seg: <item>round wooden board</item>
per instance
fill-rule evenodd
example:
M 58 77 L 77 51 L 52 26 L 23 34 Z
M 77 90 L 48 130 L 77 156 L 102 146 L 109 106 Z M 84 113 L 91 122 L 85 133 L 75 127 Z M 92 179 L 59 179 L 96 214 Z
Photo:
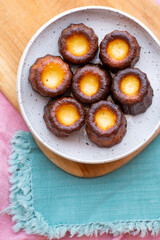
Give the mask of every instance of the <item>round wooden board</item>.
M 65 0 L 59 1 L 58 0 L 48 1 L 39 0 L 39 2 L 30 0 L 17 0 L 11 1 L 1 0 L 1 21 L 6 23 L 1 25 L 0 40 L 1 44 L 0 53 L 0 64 L 4 67 L 0 69 L 1 80 L 0 81 L 0 89 L 9 100 L 13 104 L 17 110 L 19 110 L 16 91 L 16 80 L 17 70 L 20 58 L 25 46 L 34 33 L 47 21 L 59 13 L 75 7 L 94 5 L 95 6 L 106 6 L 116 8 L 132 15 L 137 18 L 149 27 L 160 40 L 159 24 L 160 22 L 160 8 L 154 0 L 130 0 L 126 1 L 122 0 L 106 0 L 105 2 L 100 0 L 91 0 L 73 1 L 66 4 Z M 46 156 L 59 167 L 71 174 L 81 177 L 97 177 L 109 173 L 122 166 L 134 157 L 141 151 L 160 133 L 160 128 L 149 141 L 143 147 L 126 158 L 113 162 L 105 164 L 82 164 L 67 160 L 55 154 L 47 149 L 35 139 L 37 143 Z
M 113 162 L 101 164 L 84 164 L 71 161 L 63 158 L 57 155 L 49 150 L 45 147 L 35 138 L 34 138 L 36 142 L 45 155 L 55 164 L 62 169 L 67 172 L 73 175 L 80 177 L 84 177 L 89 178 L 101 176 L 109 173 L 119 168 L 128 162 L 144 149 L 154 138 L 160 134 L 160 128 L 149 141 L 141 148 L 125 158 L 123 158 L 119 160 Z

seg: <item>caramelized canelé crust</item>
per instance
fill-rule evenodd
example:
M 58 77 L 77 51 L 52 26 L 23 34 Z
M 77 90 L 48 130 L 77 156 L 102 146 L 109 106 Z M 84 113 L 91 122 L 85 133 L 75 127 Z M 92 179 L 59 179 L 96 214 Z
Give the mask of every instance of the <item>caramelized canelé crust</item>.
M 71 83 L 72 73 L 71 73 L 69 65 L 62 60 L 61 57 L 54 56 L 50 55 L 45 56 L 37 59 L 35 63 L 31 66 L 29 76 L 29 80 L 31 84 L 33 89 L 43 96 L 54 97 L 56 97 L 64 93 L 70 85 Z
M 76 99 L 78 99 L 80 102 L 90 104 L 98 101 L 107 97 L 109 93 L 111 80 L 111 76 L 109 72 L 107 70 L 103 69 L 101 65 L 97 64 L 88 64 L 83 67 L 77 69 L 73 76 L 72 83 L 72 92 Z
M 98 38 L 93 29 L 88 27 L 85 25 L 81 23 L 82 24 L 73 24 L 69 25 L 66 29 L 63 30 L 59 39 L 59 51 L 65 60 L 73 64 L 84 64 L 88 62 L 92 59 L 93 59 L 98 49 Z
M 140 55 L 140 48 L 135 37 L 130 34 L 126 31 L 121 31 L 115 30 L 105 36 L 100 45 L 100 58 L 103 64 L 109 68 L 112 72 L 116 72 L 127 67 L 133 67 L 139 59 Z
M 58 136 L 63 137 L 70 135 L 79 130 L 84 125 L 85 119 L 85 111 L 82 105 L 72 97 L 62 97 L 62 98 L 55 100 L 50 100 L 44 109 L 44 115 L 43 117 L 47 127 L 51 132 Z
M 86 130 L 89 137 L 91 141 L 92 141 L 100 147 L 110 147 L 120 142 L 123 138 L 126 132 L 127 122 L 124 114 L 123 114 L 118 106 L 111 102 L 103 100 L 93 104 L 87 113 Z
M 136 68 L 128 68 L 118 72 L 118 73 L 113 79 L 111 89 L 113 98 L 117 104 L 119 104 L 123 112 L 126 114 L 136 115 L 145 112 L 150 105 L 152 104 L 153 90 L 148 79 L 146 74 Z

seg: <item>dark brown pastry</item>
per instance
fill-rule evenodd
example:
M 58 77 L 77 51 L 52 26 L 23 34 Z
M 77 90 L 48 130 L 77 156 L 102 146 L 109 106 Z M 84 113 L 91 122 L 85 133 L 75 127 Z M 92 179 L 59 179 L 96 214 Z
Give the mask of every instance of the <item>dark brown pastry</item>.
M 127 122 L 124 114 L 123 114 L 118 106 L 111 102 L 102 100 L 92 105 L 87 114 L 86 130 L 89 137 L 91 141 L 92 141 L 100 147 L 110 147 L 120 142 L 123 138 L 126 132 Z
M 63 137 L 70 135 L 79 130 L 83 125 L 85 121 L 85 111 L 82 105 L 75 99 L 71 97 L 62 97 L 62 98 L 55 100 L 50 100 L 44 109 L 44 115 L 43 117 L 47 127 L 51 132 L 58 136 Z
M 88 62 L 92 59 L 93 59 L 98 49 L 98 38 L 93 29 L 88 27 L 85 25 L 81 23 L 82 24 L 73 24 L 69 25 L 66 29 L 63 30 L 59 39 L 59 50 L 64 59 L 69 62 L 73 64 L 84 64 Z
M 62 60 L 61 57 L 54 56 L 50 55 L 45 56 L 37 59 L 35 63 L 31 66 L 29 76 L 29 80 L 31 83 L 33 89 L 43 96 L 54 97 L 56 97 L 64 93 L 70 85 L 71 83 L 72 73 L 71 73 L 69 65 Z
M 126 69 L 118 72 L 118 73 L 113 79 L 111 89 L 113 98 L 117 104 L 119 104 L 123 112 L 126 114 L 136 115 L 145 112 L 150 105 L 152 104 L 153 90 L 148 80 L 147 75 L 138 69 L 136 68 L 128 68 Z
M 110 73 L 106 70 L 103 69 L 101 65 L 95 64 L 89 64 L 77 69 L 73 76 L 72 83 L 72 92 L 76 99 L 78 99 L 80 102 L 90 104 L 98 101 L 107 97 L 109 93 L 110 88 L 111 78 Z
M 112 72 L 116 72 L 127 67 L 133 67 L 139 59 L 140 55 L 140 48 L 135 37 L 130 34 L 126 31 L 121 31 L 115 30 L 105 36 L 100 45 L 100 58 L 103 64 L 109 68 Z

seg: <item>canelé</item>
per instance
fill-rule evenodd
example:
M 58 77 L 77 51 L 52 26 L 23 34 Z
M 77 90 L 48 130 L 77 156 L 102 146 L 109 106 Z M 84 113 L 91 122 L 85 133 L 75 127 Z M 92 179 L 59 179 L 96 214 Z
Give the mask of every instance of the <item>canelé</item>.
M 81 24 L 72 24 L 67 27 L 67 28 L 63 30 L 59 39 L 59 50 L 64 59 L 65 60 L 73 64 L 84 64 L 88 62 L 92 59 L 93 59 L 98 49 L 98 38 L 93 29 L 86 26 L 87 25 Z
M 116 72 L 127 67 L 133 67 L 139 59 L 140 55 L 140 47 L 135 37 L 130 34 L 126 31 L 121 31 L 115 30 L 105 36 L 100 45 L 100 58 L 103 64 L 109 68 L 112 72 Z
M 33 89 L 43 96 L 54 97 L 56 97 L 64 93 L 70 85 L 71 83 L 72 73 L 71 73 L 69 65 L 62 60 L 61 57 L 54 56 L 50 55 L 45 56 L 37 59 L 35 63 L 31 66 L 29 76 L 29 80 L 31 84 Z
M 44 108 L 44 115 L 43 117 L 47 127 L 51 132 L 58 136 L 63 137 L 73 134 L 81 128 L 85 122 L 85 111 L 82 105 L 75 99 L 71 97 L 62 97 L 62 98 L 55 100 L 50 100 L 46 106 Z
M 122 111 L 126 114 L 136 115 L 145 112 L 150 105 L 152 104 L 153 90 L 148 79 L 146 74 L 136 68 L 127 68 L 119 72 L 113 79 L 111 89 L 112 95 L 115 102 L 120 105 Z
M 117 105 L 111 102 L 102 100 L 96 103 L 92 104 L 91 108 L 88 110 L 87 114 L 86 129 L 88 136 L 92 142 L 96 144 L 100 147 L 110 147 L 121 142 L 126 132 L 127 122 L 125 116 Z
M 76 99 L 78 99 L 80 102 L 90 104 L 98 101 L 107 97 L 109 93 L 110 88 L 111 78 L 110 74 L 107 70 L 103 69 L 101 65 L 99 64 L 88 64 L 83 67 L 77 69 L 74 74 L 73 76 L 71 88 L 72 88 L 72 92 Z

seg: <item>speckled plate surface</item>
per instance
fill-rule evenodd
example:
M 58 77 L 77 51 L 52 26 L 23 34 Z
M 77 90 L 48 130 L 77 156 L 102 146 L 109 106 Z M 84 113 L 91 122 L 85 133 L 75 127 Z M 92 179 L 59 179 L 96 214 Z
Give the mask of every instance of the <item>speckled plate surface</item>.
M 49 149 L 62 157 L 75 161 L 85 163 L 101 163 L 114 161 L 120 159 L 129 155 L 141 147 L 153 136 L 160 126 L 160 43 L 147 27 L 137 20 L 125 13 L 114 9 L 103 7 L 85 7 L 83 8 L 73 9 L 58 15 L 42 26 L 29 42 L 23 53 L 19 66 L 17 79 L 18 99 L 20 107 L 23 117 L 32 133 L 37 139 Z M 89 140 L 85 131 L 85 127 L 75 134 L 66 138 L 59 138 L 54 135 L 47 129 L 43 119 L 43 109 L 48 100 L 48 98 L 41 97 L 39 94 L 33 91 L 28 80 L 29 69 L 36 59 L 47 54 L 60 55 L 58 51 L 58 39 L 63 29 L 72 23 L 83 23 L 90 27 L 92 27 L 99 38 L 99 43 L 106 34 L 116 29 L 121 30 L 126 30 L 137 38 L 138 43 L 141 47 L 141 53 L 139 62 L 134 66 L 139 68 L 147 74 L 154 92 L 153 102 L 146 112 L 137 116 L 127 116 L 128 125 L 127 128 L 127 132 L 121 143 L 110 148 L 99 148 Z M 96 63 L 100 62 L 98 54 L 92 62 Z

